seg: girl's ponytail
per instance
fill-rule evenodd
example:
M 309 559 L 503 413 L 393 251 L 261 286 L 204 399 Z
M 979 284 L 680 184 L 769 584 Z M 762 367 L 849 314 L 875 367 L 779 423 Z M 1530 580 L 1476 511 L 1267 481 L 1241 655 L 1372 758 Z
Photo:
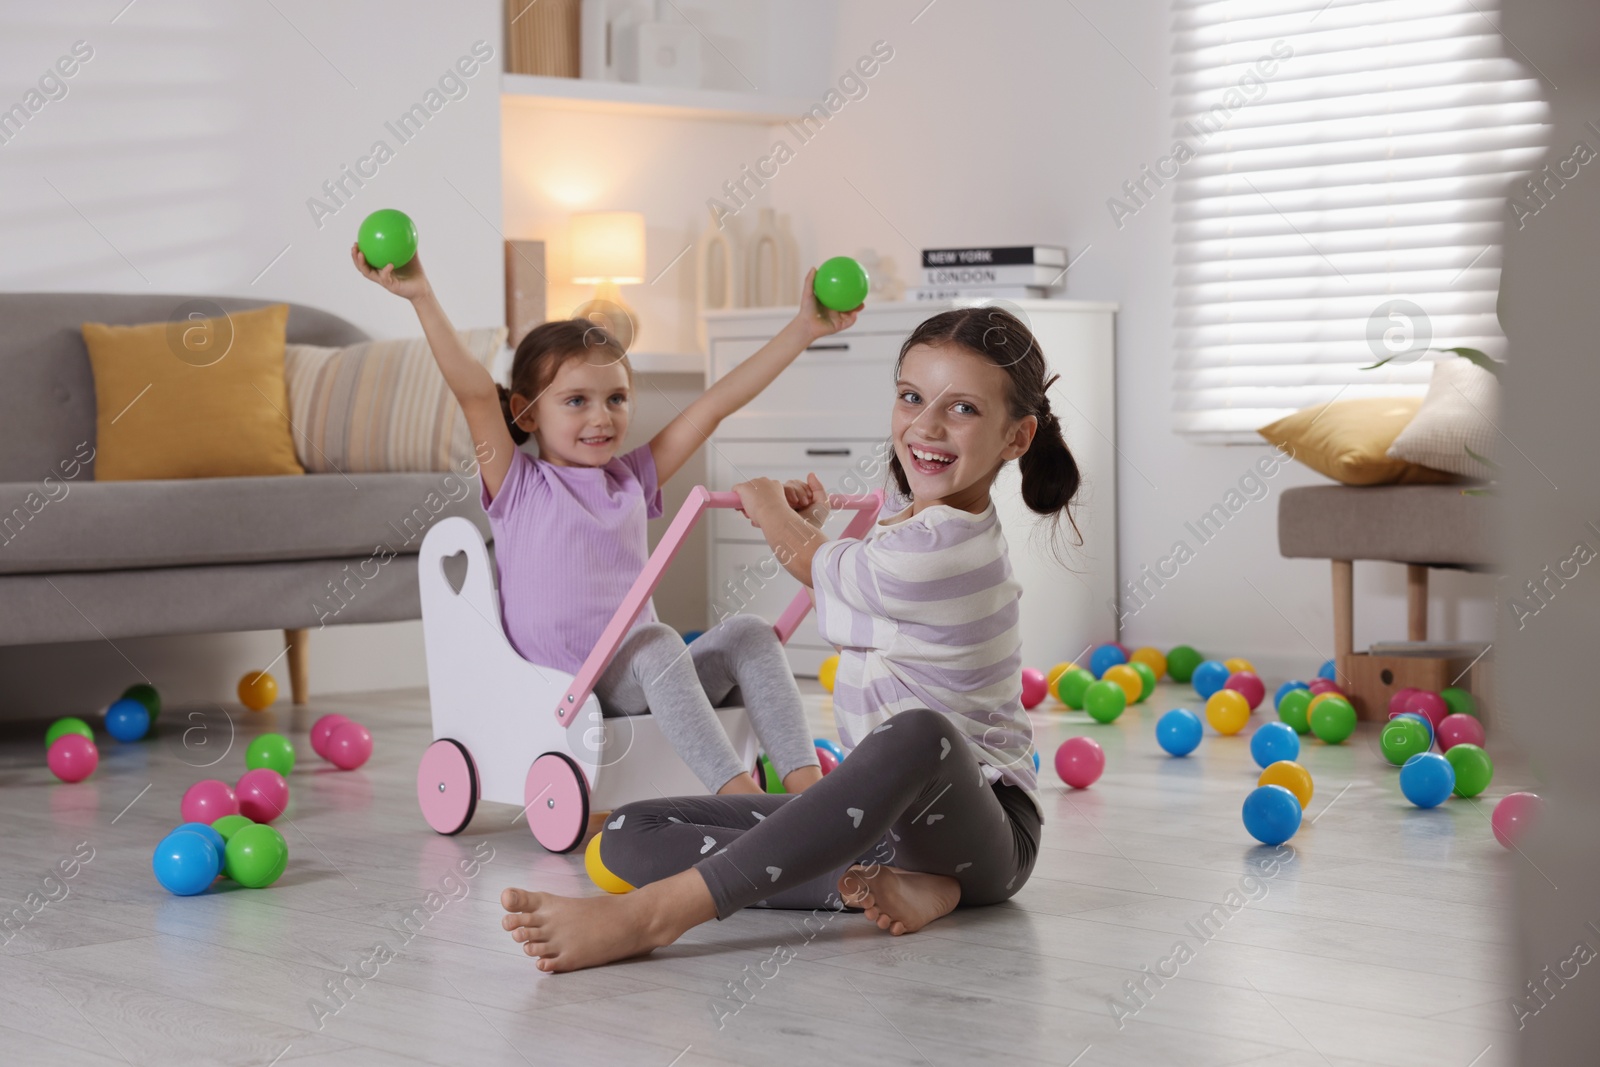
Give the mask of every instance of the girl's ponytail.
M 531 434 L 516 424 L 516 416 L 521 413 L 514 413 L 512 407 L 512 392 L 506 386 L 496 384 L 501 409 L 506 422 L 509 433 L 514 443 L 519 446 L 527 441 Z
M 1077 463 L 1065 441 L 1058 418 L 1050 409 L 1048 397 L 1043 397 L 1042 408 L 1036 414 L 1038 426 L 1029 449 L 1018 461 L 1023 501 L 1034 513 L 1049 516 L 1065 511 L 1079 489 L 1081 478 Z M 1054 377 L 1044 385 L 1045 390 L 1055 381 Z

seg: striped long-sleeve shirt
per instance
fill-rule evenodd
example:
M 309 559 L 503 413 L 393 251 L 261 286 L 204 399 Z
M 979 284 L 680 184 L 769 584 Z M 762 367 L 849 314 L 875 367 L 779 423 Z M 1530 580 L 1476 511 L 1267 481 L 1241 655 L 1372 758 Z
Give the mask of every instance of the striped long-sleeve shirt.
M 864 540 L 836 540 L 823 545 L 813 558 L 812 571 L 819 628 L 824 639 L 842 648 L 833 694 L 836 721 L 845 749 L 902 710 L 926 708 L 950 716 L 961 729 L 991 782 L 999 780 L 1023 789 L 1039 807 L 1031 725 L 1022 707 L 1019 614 L 1020 585 L 1013 577 L 1000 524 L 993 505 L 977 515 L 940 504 L 914 516 L 874 527 Z

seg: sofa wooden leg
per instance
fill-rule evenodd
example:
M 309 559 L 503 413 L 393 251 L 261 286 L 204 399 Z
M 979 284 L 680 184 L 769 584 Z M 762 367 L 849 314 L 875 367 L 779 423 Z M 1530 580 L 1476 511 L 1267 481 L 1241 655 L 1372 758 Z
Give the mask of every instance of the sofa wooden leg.
M 1406 564 L 1407 601 L 1407 621 L 1408 641 L 1422 642 L 1427 640 L 1428 589 L 1429 569 L 1424 565 Z
M 305 629 L 286 629 L 284 633 L 288 648 L 287 656 L 293 704 L 300 705 L 307 703 L 309 683 L 308 672 L 309 631 Z
M 1333 621 L 1336 659 L 1353 654 L 1353 560 L 1332 560 L 1333 594 Z

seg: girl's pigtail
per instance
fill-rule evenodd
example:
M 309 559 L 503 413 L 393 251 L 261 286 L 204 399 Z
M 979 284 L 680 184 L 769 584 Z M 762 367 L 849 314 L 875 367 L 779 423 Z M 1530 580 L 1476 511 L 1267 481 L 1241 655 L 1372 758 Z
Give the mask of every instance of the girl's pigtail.
M 520 413 L 514 413 L 512 406 L 512 393 L 506 386 L 496 384 L 497 391 L 502 412 L 506 422 L 509 433 L 514 443 L 520 446 L 530 438 L 530 433 L 519 426 L 516 421 L 516 416 Z

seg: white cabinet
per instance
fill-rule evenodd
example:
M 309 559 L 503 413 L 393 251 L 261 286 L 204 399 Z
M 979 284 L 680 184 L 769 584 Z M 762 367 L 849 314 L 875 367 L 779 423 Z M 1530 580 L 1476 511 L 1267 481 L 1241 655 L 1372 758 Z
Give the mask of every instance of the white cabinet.
M 998 479 L 994 494 L 1016 576 L 1022 583 L 1023 662 L 1041 668 L 1080 655 L 1088 644 L 1116 638 L 1116 472 L 1113 339 L 1115 304 L 1034 299 L 1010 303 L 1025 314 L 1058 381 L 1049 394 L 1084 480 L 1074 517 L 1084 540 L 1080 547 L 1065 524 L 1052 546 L 1048 521 L 1032 514 L 1022 502 L 1014 463 Z M 868 306 L 851 329 L 824 339 L 805 352 L 765 392 L 721 425 L 708 446 L 709 486 L 723 490 L 746 478 L 763 475 L 787 480 L 814 471 L 831 491 L 863 491 L 884 486 L 894 364 L 906 335 L 922 320 L 959 303 L 918 302 Z M 717 512 L 710 528 L 710 620 L 741 610 L 774 618 L 799 585 L 777 567 L 759 532 L 734 513 Z M 793 309 L 762 308 L 707 312 L 708 378 L 714 381 L 766 343 L 794 315 Z M 790 643 L 790 659 L 798 674 L 812 674 L 829 651 L 809 618 Z

